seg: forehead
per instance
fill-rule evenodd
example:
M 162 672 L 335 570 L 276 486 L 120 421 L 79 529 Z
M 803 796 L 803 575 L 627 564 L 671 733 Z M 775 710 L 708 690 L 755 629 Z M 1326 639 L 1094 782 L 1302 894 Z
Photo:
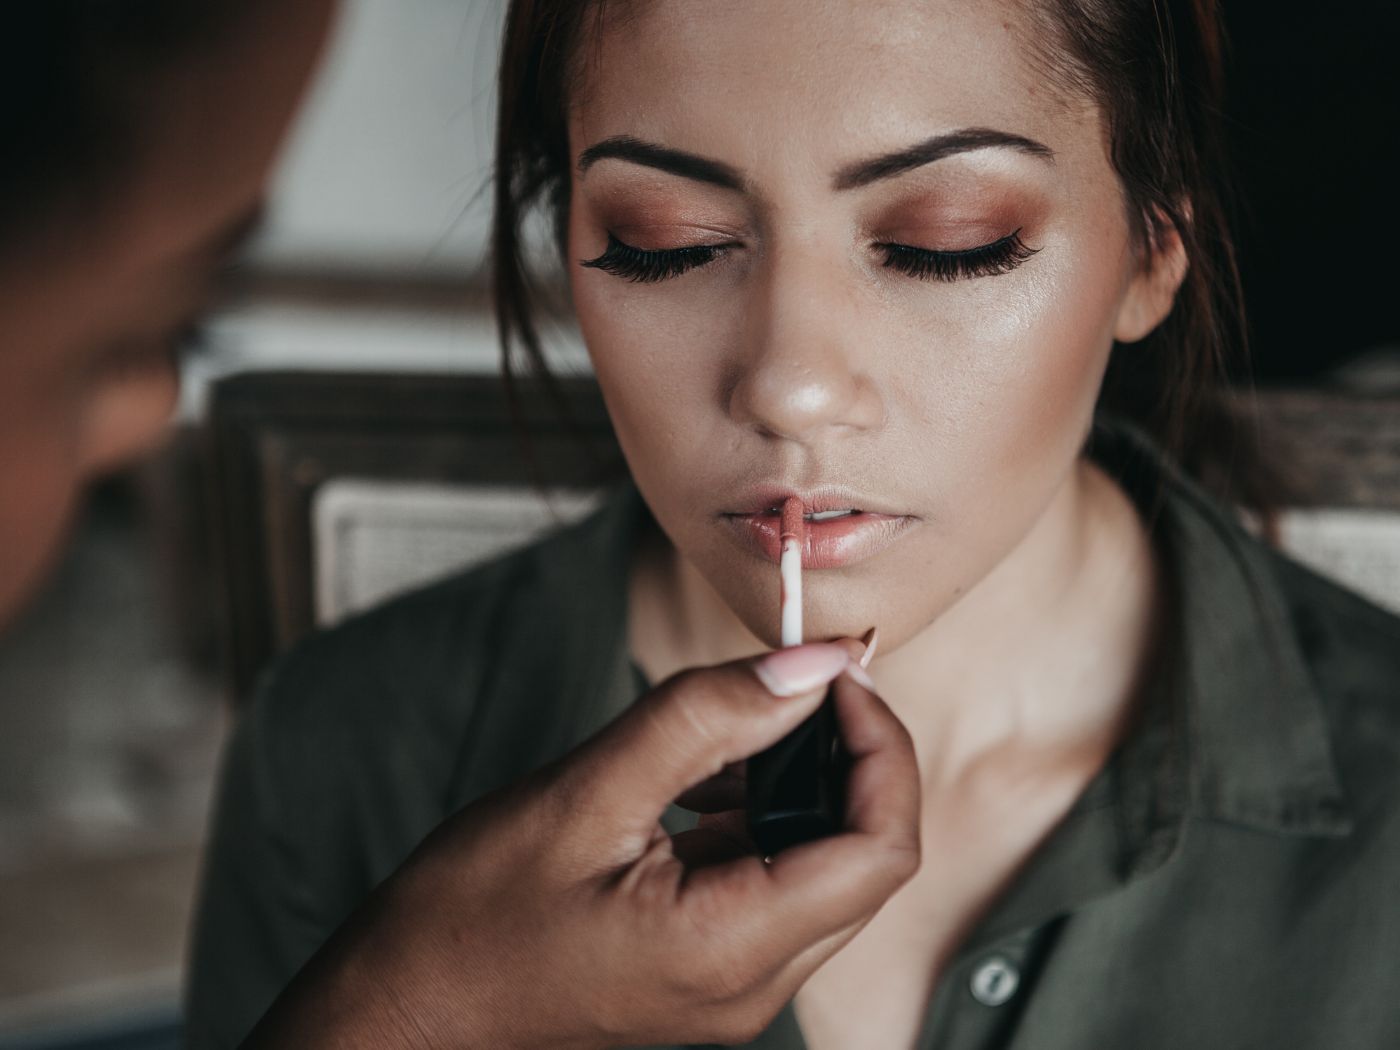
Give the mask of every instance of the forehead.
M 787 155 L 833 167 L 854 155 L 907 144 L 912 136 L 983 125 L 1049 143 L 1057 151 L 1102 148 L 1100 122 L 1093 107 L 1053 92 L 1043 73 L 1043 54 L 1032 45 L 1039 35 L 1017 3 L 988 0 L 833 0 L 815 4 L 808 0 L 623 0 L 610 0 L 608 15 L 593 38 L 582 43 L 570 122 L 574 151 L 611 134 L 630 134 L 720 156 L 745 169 L 760 170 Z

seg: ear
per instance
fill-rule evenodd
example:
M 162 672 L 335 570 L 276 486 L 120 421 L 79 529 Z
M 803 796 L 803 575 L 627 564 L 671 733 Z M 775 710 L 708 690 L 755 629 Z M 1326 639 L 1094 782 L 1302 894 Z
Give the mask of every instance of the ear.
M 1113 338 L 1120 342 L 1131 343 L 1143 339 L 1163 322 L 1172 308 L 1177 293 L 1187 273 L 1189 262 L 1179 230 L 1174 223 L 1162 223 L 1154 230 L 1139 270 L 1131 280 L 1121 301 Z M 1185 220 L 1190 222 L 1188 209 Z

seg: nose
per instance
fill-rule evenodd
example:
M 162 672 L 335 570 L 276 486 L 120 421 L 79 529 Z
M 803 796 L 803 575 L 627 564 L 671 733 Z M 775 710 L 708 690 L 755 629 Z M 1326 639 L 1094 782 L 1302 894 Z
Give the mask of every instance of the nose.
M 856 283 L 814 249 L 796 250 L 772 259 L 751 287 L 743 344 L 728 385 L 728 411 L 732 419 L 769 437 L 809 443 L 836 432 L 867 430 L 880 424 L 884 410 L 870 370 L 875 356 L 862 333 L 862 319 Z

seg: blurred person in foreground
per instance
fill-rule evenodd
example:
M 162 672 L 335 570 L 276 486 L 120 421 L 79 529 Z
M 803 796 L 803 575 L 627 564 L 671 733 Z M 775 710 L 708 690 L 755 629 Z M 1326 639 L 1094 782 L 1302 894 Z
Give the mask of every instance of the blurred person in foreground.
M 917 867 L 917 777 L 909 735 L 878 698 L 854 682 L 849 645 L 813 645 L 676 677 L 565 758 L 449 818 L 314 957 L 244 1046 L 602 1046 L 644 1030 L 687 1038 L 727 1038 L 774 1014 L 808 975 L 856 933 Z M 160 441 L 176 392 L 175 348 L 214 288 L 220 267 L 256 225 L 269 169 L 325 40 L 336 7 L 332 1 L 44 0 L 10 12 L 0 46 L 0 93 L 7 152 L 0 176 L 0 618 L 5 623 L 43 578 L 87 479 L 136 457 Z M 827 684 L 838 679 L 843 731 L 854 756 L 849 832 L 765 864 L 703 828 L 674 844 L 656 821 L 669 801 L 780 737 L 815 709 Z M 673 948 L 675 961 L 659 968 L 641 949 L 660 935 Z M 611 804 L 583 815 L 567 802 L 597 795 Z M 511 983 L 504 961 L 527 962 L 532 981 Z M 601 957 L 580 951 L 607 933 L 615 950 Z M 549 987 L 574 989 L 572 999 L 542 994 Z

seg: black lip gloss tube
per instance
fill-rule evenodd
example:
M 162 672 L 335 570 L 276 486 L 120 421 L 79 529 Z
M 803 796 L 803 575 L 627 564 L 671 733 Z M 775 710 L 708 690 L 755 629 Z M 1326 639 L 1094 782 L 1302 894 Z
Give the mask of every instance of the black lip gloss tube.
M 836 833 L 841 829 L 845 807 L 845 765 L 832 690 L 830 686 L 819 708 L 788 735 L 747 761 L 747 823 L 750 836 L 766 856 L 772 856 L 787 848 Z

